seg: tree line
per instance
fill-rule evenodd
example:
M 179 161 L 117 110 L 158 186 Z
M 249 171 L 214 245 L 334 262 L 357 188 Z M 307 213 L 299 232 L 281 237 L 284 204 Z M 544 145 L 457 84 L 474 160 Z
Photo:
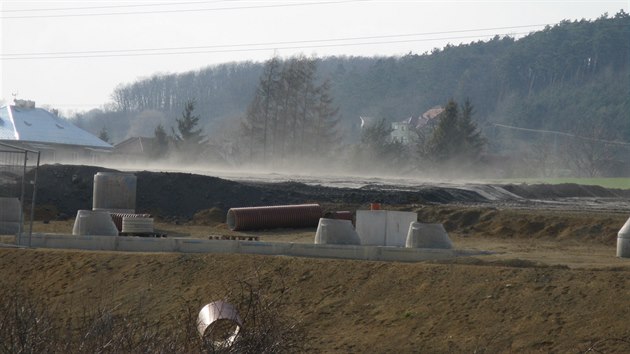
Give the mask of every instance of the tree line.
M 359 128 L 358 116 L 370 116 L 385 119 L 384 129 L 389 129 L 389 123 L 419 114 L 434 105 L 447 105 L 450 99 L 456 102 L 474 101 L 477 112 L 471 119 L 487 140 L 486 152 L 497 155 L 509 155 L 520 159 L 539 160 L 540 165 L 561 166 L 557 162 L 568 155 L 572 143 L 584 148 L 580 141 L 630 141 L 630 120 L 626 119 L 630 106 L 630 43 L 627 39 L 630 16 L 621 11 L 613 16 L 606 14 L 595 20 L 566 21 L 517 39 L 508 36 L 457 46 L 451 45 L 425 53 L 393 57 L 274 58 L 264 63 L 223 64 L 188 73 L 160 75 L 118 87 L 113 94 L 113 105 L 107 109 L 75 117 L 81 126 L 97 134 L 105 128 L 111 141 L 116 142 L 133 135 L 153 135 L 153 130 L 159 123 L 167 132 L 174 128 L 174 119 L 188 100 L 195 99 L 199 125 L 209 140 L 220 139 L 219 145 L 232 144 L 231 153 L 238 153 L 244 161 L 279 161 L 329 154 L 325 150 L 336 142 L 343 146 L 360 146 L 369 150 L 369 143 Z M 541 131 L 555 131 L 580 138 L 574 139 L 557 139 L 553 149 L 542 149 L 546 135 L 501 129 L 498 125 Z M 627 150 L 608 147 L 591 160 L 628 160 Z M 380 146 L 392 156 L 399 156 L 402 148 L 388 142 Z M 542 151 L 553 152 L 548 159 Z M 585 169 L 574 164 L 573 170 Z M 422 133 L 422 139 L 428 139 L 427 133 Z
M 288 159 L 292 160 L 325 156 L 332 150 L 340 137 L 336 128 L 338 120 L 336 107 L 330 94 L 330 83 L 327 79 L 319 82 L 316 75 L 317 63 L 315 59 L 301 56 L 282 61 L 275 57 L 266 62 L 254 96 L 248 107 L 240 128 L 246 151 L 246 158 L 250 161 L 258 161 L 265 163 L 272 161 L 281 162 Z

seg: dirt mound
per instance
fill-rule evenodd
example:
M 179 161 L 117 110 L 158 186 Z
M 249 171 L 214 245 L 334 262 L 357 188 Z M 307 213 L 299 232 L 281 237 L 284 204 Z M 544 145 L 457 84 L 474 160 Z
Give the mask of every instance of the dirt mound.
M 562 184 L 524 184 L 514 185 L 516 184 L 502 185 L 501 187 L 510 192 L 524 198 L 533 199 L 575 198 L 617 198 L 630 197 L 630 190 L 608 189 L 600 186 L 586 185 L 582 185 L 571 183 L 566 183 Z
M 221 209 L 214 207 L 214 208 L 202 210 L 198 212 L 193 215 L 192 223 L 196 225 L 213 225 L 225 222 L 226 216 L 226 212 Z
M 184 173 L 175 173 L 142 171 L 134 173 L 137 177 L 137 211 L 141 213 L 150 213 L 157 217 L 167 218 L 171 217 L 191 219 L 196 212 L 212 208 L 217 208 L 225 211 L 233 207 L 313 203 L 330 203 L 358 205 L 376 202 L 394 205 L 434 203 L 469 202 L 485 202 L 486 199 L 473 191 L 450 188 L 442 188 L 423 186 L 413 191 L 379 189 L 375 187 L 360 189 L 313 186 L 295 182 L 269 183 L 241 183 L 214 177 Z M 94 166 L 72 165 L 43 165 L 39 169 L 37 204 L 56 208 L 62 216 L 73 217 L 78 209 L 92 209 L 93 178 L 97 172 L 114 170 Z
M 506 185 L 501 187 L 485 185 L 442 186 L 424 185 L 403 188 L 393 185 L 370 185 L 360 188 L 338 188 L 291 182 L 237 182 L 214 177 L 184 173 L 175 173 L 142 171 L 134 173 L 137 177 L 137 212 L 149 213 L 159 218 L 170 218 L 191 220 L 194 214 L 205 209 L 217 208 L 225 211 L 234 207 L 313 203 L 325 205 L 347 205 L 351 207 L 361 207 L 373 202 L 379 202 L 386 205 L 471 204 L 477 205 L 518 199 L 514 195 L 527 199 L 557 199 L 575 197 L 617 198 L 626 196 L 630 198 L 630 190 L 609 190 L 601 187 L 572 184 L 556 185 Z M 47 209 L 36 214 L 48 216 L 54 210 L 63 217 L 73 217 L 78 209 L 92 209 L 93 177 L 99 171 L 116 171 L 100 167 L 77 165 L 43 165 L 39 169 L 37 205 Z M 504 189 L 510 192 L 496 192 Z
M 545 211 L 525 210 L 500 210 L 492 207 L 484 208 L 455 206 L 427 206 L 416 209 L 419 221 L 430 223 L 442 223 L 447 231 L 473 237 L 483 237 L 537 239 L 542 238 L 564 240 L 569 239 L 614 245 L 616 243 L 617 233 L 627 218 L 627 214 L 572 212 L 564 212 L 558 211 L 551 213 Z

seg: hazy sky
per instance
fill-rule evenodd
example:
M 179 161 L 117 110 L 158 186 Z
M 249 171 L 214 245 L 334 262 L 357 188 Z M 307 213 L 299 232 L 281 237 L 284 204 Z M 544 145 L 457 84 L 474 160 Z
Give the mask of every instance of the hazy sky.
M 491 38 L 494 34 L 520 36 L 563 20 L 595 19 L 607 11 L 612 16 L 621 9 L 629 13 L 629 1 L 413 1 L 241 1 L 237 0 L 217 1 L 99 1 L 95 0 L 71 1 L 45 1 L 1 0 L 0 5 L 0 47 L 1 99 L 10 103 L 17 92 L 18 98 L 35 100 L 38 104 L 58 108 L 67 113 L 99 107 L 110 101 L 110 95 L 116 86 L 158 73 L 177 73 L 231 61 L 264 61 L 276 53 L 283 57 L 300 54 L 323 56 L 338 55 L 399 55 L 411 52 L 420 54 L 448 43 L 456 44 Z

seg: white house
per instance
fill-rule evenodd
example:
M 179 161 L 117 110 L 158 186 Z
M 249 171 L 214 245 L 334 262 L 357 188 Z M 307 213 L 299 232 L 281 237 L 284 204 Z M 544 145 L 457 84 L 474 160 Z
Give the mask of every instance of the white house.
M 415 136 L 417 136 L 416 131 L 427 125 L 441 113 L 443 112 L 443 108 L 439 107 L 435 107 L 428 110 L 418 117 L 411 117 L 401 121 L 391 123 L 392 132 L 390 134 L 390 140 L 394 142 L 399 142 L 406 145 L 412 143 Z
M 67 120 L 57 116 L 44 109 L 35 107 L 35 102 L 26 100 L 15 100 L 15 104 L 0 107 L 0 142 L 39 151 L 43 162 L 58 162 L 95 161 L 110 153 L 113 146 L 88 132 L 74 125 Z

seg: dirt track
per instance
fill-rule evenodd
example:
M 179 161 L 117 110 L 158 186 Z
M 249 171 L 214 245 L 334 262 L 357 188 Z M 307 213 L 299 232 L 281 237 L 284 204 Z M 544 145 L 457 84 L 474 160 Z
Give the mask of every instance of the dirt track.
M 384 191 L 373 188 L 338 190 L 292 183 L 273 185 L 261 183 L 245 184 L 200 176 L 142 172 L 138 174 L 138 204 L 150 210 L 164 199 L 181 208 L 178 199 L 193 198 L 197 209 L 177 214 L 178 224 L 166 220 L 156 225 L 172 234 L 201 238 L 213 233 L 230 233 L 223 223 L 191 217 L 196 211 L 212 206 L 224 208 L 246 204 L 319 201 L 329 208 L 359 206 L 379 196 L 392 208 L 417 211 L 421 221 L 444 223 L 457 248 L 472 248 L 495 251 L 492 255 L 460 259 L 448 262 L 410 264 L 236 255 L 126 254 L 102 252 L 0 249 L 0 289 L 28 288 L 63 321 L 76 315 L 86 306 L 115 307 L 121 314 L 142 302 L 148 318 L 162 318 L 187 306 L 199 307 L 238 288 L 238 280 L 257 282 L 268 298 L 283 298 L 281 309 L 308 331 L 307 348 L 314 352 L 541 352 L 584 352 L 591 348 L 608 353 L 630 353 L 630 281 L 630 260 L 614 258 L 616 233 L 630 214 L 625 192 L 575 186 L 522 186 L 501 188 L 510 193 L 519 193 L 516 198 L 497 197 L 495 187 L 473 186 L 458 188 L 419 187 L 415 190 Z M 50 183 L 59 187 L 41 194 L 52 204 L 60 205 L 58 212 L 71 212 L 72 208 L 89 208 L 92 202 L 81 193 L 90 193 L 94 169 L 62 166 L 52 168 Z M 312 242 L 314 229 L 261 231 L 255 234 L 268 241 Z M 68 231 L 72 220 L 35 224 L 39 230 Z M 150 198 L 164 185 L 161 200 Z M 170 210 L 163 206 L 158 212 L 168 215 Z M 211 191 L 207 196 L 198 194 L 199 189 Z M 198 187 L 174 188 L 178 184 Z

